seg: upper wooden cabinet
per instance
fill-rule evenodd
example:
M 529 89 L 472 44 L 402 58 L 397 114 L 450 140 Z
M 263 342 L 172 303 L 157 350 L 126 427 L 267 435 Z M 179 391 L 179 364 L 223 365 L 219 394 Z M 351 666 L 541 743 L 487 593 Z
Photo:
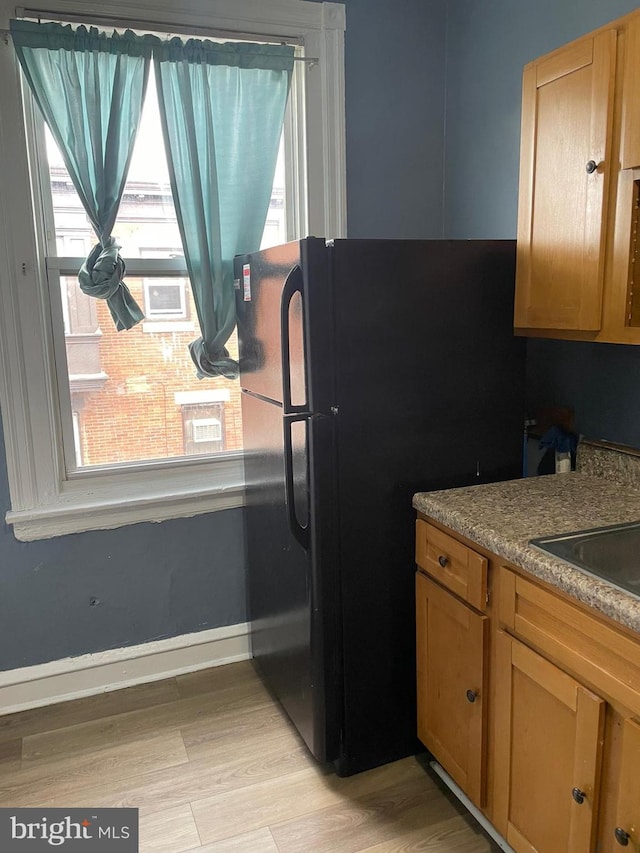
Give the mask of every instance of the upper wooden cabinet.
M 606 190 L 611 170 L 609 166 L 616 45 L 616 31 L 610 30 L 580 41 L 528 66 L 524 73 L 517 281 L 515 320 L 516 326 L 597 331 L 600 327 L 603 283 Z
M 517 332 L 526 335 L 640 344 L 640 268 L 636 282 L 640 191 L 640 10 L 527 65 L 524 70 L 518 224 L 518 246 L 514 324 Z

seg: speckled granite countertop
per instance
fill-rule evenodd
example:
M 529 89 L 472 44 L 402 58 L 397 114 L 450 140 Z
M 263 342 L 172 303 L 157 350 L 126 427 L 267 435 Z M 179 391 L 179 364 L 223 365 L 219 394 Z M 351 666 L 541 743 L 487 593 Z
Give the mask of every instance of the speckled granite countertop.
M 593 454 L 588 448 L 589 459 L 578 465 L 580 471 L 469 487 L 415 494 L 412 504 L 415 508 L 478 544 L 630 628 L 640 633 L 640 599 L 626 593 L 573 567 L 559 559 L 530 547 L 528 543 L 532 538 L 569 532 L 625 522 L 640 521 L 640 482 L 635 481 L 623 459 L 624 477 L 619 476 L 602 463 L 603 454 L 597 447 Z M 621 468 L 620 458 L 612 456 L 614 468 Z M 629 463 L 640 468 L 640 456 Z

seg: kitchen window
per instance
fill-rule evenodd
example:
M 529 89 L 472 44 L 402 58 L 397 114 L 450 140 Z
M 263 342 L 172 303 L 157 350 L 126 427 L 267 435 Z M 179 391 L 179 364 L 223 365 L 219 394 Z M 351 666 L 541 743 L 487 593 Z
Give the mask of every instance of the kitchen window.
M 196 381 L 185 344 L 193 337 L 193 312 L 180 245 L 173 232 L 166 185 L 150 186 L 132 173 L 120 208 L 126 234 L 113 233 L 123 243 L 138 229 L 131 256 L 123 244 L 128 286 L 137 291 L 146 316 L 138 338 L 154 338 L 165 364 L 179 363 L 180 387 L 139 367 L 120 376 L 115 362 L 101 356 L 107 326 L 98 317 L 102 304 L 86 299 L 77 286 L 77 270 L 94 236 L 81 223 L 76 199 L 29 96 L 21 85 L 13 50 L 0 41 L 0 74 L 4 82 L 0 96 L 0 162 L 12 164 L 4 173 L 0 215 L 0 387 L 11 500 L 7 518 L 19 539 L 32 539 L 147 520 L 158 520 L 243 505 L 242 460 L 239 444 L 239 389 Z M 294 77 L 283 137 L 281 170 L 285 179 L 275 188 L 263 238 L 273 243 L 313 233 L 344 236 L 343 7 L 339 4 L 276 0 L 264 4 L 268 23 L 253 20 L 254 3 L 229 0 L 216 4 L 215 15 L 204 15 L 195 1 L 174 12 L 170 4 L 141 3 L 133 9 L 121 2 L 110 4 L 108 22 L 100 3 L 68 1 L 63 16 L 41 7 L 41 16 L 109 28 L 163 31 L 184 36 L 212 37 L 224 30 L 224 39 L 243 38 L 274 41 L 274 34 L 297 47 Z M 105 418 L 115 420 L 125 440 L 114 443 L 121 448 L 106 459 L 88 439 Z M 225 400 L 224 413 L 208 411 L 190 420 L 190 433 L 178 399 L 203 393 Z M 140 400 L 157 393 L 163 423 L 146 424 L 140 412 L 128 415 L 124 399 Z M 115 378 L 120 392 L 101 410 L 89 406 Z M 5 26 L 14 9 L 4 0 L 0 0 Z M 30 17 L 38 17 L 38 7 L 27 10 Z M 118 334 L 117 344 L 133 331 Z

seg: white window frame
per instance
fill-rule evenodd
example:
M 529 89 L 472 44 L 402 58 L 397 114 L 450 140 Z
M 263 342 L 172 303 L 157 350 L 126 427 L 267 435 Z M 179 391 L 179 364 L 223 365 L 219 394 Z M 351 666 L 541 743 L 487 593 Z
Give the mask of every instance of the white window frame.
M 212 459 L 185 458 L 151 465 L 134 463 L 116 468 L 77 470 L 71 478 L 65 468 L 59 400 L 60 389 L 56 376 L 52 312 L 62 313 L 48 297 L 39 205 L 35 205 L 36 175 L 30 175 L 19 69 L 9 38 L 0 39 L 0 164 L 6 164 L 0 196 L 0 405 L 5 442 L 11 506 L 5 517 L 19 540 L 26 541 L 95 529 L 105 529 L 145 521 L 160 521 L 244 505 L 242 453 L 226 453 Z M 304 83 L 304 94 L 299 90 L 300 108 L 284 129 L 296 143 L 288 169 L 306 179 L 307 199 L 287 197 L 288 221 L 295 221 L 300 234 L 319 234 L 329 238 L 346 236 L 346 193 L 344 104 L 344 44 L 345 12 L 343 4 L 292 0 L 217 0 L 212 10 L 209 0 L 185 0 L 177 10 L 173 0 L 112 0 L 107 8 L 101 0 L 36 0 L 29 5 L 29 13 L 104 19 L 105 7 L 113 24 L 175 27 L 175 32 L 225 31 L 230 34 L 279 35 L 303 45 L 306 58 L 317 57 L 317 63 L 296 63 L 295 73 Z M 8 28 L 9 18 L 23 13 L 11 2 L 0 0 L 0 28 Z M 303 116 L 303 129 L 293 126 Z

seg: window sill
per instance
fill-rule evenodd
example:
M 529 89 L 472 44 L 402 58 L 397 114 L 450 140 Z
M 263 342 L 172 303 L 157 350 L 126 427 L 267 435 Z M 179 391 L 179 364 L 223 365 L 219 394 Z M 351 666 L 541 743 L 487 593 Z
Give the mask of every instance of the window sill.
M 6 523 L 13 526 L 16 538 L 21 541 L 32 541 L 94 530 L 110 529 L 142 522 L 158 522 L 244 506 L 243 464 L 240 456 L 215 461 L 173 466 L 169 463 L 158 468 L 141 471 L 108 472 L 82 476 L 64 483 L 56 496 L 47 504 L 29 509 L 11 510 L 6 513 Z

